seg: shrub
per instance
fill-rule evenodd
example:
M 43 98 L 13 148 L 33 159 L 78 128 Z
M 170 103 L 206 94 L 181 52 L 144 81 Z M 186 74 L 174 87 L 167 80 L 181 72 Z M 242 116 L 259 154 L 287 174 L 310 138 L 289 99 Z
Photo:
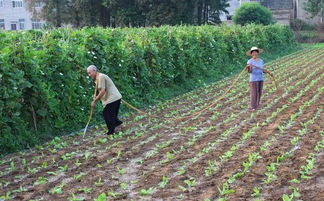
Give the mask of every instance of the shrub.
M 295 31 L 303 30 L 306 31 L 310 31 L 315 30 L 315 25 L 309 24 L 300 19 L 292 19 L 290 22 L 290 27 Z
M 244 25 L 252 23 L 259 24 L 268 25 L 274 23 L 274 21 L 272 17 L 272 12 L 267 8 L 263 6 L 258 3 L 252 2 L 246 2 L 248 3 L 243 3 L 236 11 L 233 17 L 234 22 L 237 24 Z

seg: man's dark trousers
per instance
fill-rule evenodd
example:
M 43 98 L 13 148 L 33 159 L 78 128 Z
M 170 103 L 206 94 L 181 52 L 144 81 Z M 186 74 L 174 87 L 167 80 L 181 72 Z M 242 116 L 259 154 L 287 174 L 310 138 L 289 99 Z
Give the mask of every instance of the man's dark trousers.
M 106 105 L 103 111 L 103 116 L 108 128 L 108 133 L 106 134 L 112 134 L 115 132 L 115 128 L 121 124 L 122 124 L 122 120 L 121 122 L 118 118 L 119 107 L 120 108 L 121 99 L 118 100 L 113 102 Z

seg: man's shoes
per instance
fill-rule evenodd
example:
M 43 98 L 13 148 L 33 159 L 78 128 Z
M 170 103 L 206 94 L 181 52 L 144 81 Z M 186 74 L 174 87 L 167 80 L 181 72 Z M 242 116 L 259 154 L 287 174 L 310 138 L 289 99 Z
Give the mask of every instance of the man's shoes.
M 109 136 L 114 134 L 115 133 L 106 132 L 105 135 Z
M 116 125 L 116 127 L 120 126 L 123 122 L 119 120 L 117 120 Z
M 121 125 L 123 122 L 119 120 L 118 121 L 117 119 L 115 128 Z M 107 133 L 104 133 L 108 136 L 112 135 L 116 132 L 115 131 L 111 133 L 109 130 Z

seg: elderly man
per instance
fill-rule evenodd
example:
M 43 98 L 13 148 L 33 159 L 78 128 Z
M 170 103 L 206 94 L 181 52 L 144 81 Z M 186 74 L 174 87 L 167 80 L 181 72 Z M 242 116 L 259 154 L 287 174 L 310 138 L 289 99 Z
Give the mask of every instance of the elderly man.
M 91 104 L 91 107 L 95 107 L 97 101 L 101 100 L 102 103 L 104 108 L 103 112 L 103 116 L 108 128 L 108 132 L 105 134 L 110 135 L 114 133 L 116 127 L 122 124 L 122 123 L 123 122 L 118 119 L 118 115 L 121 99 L 122 97 L 120 93 L 116 87 L 111 79 L 106 75 L 102 73 L 99 73 L 96 66 L 92 65 L 91 65 L 87 68 L 87 72 L 89 76 L 90 77 L 95 81 L 96 85 L 96 89 L 94 97 L 94 99 Z

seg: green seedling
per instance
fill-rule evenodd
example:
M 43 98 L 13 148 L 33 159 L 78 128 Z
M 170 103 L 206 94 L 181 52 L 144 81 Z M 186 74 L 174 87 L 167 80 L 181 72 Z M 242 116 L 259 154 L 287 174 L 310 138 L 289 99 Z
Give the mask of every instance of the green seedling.
M 184 169 L 186 168 L 180 167 L 177 172 L 178 175 L 182 175 L 185 174 L 186 170 Z
M 110 196 L 114 198 L 116 198 L 122 195 L 122 194 L 117 192 L 111 191 L 109 191 L 108 194 L 108 196 Z
M 92 188 L 89 188 L 85 187 L 83 188 L 79 188 L 78 191 L 79 192 L 88 194 L 92 192 Z
M 68 169 L 68 165 L 66 164 L 67 165 L 58 167 L 59 171 L 62 172 L 66 172 Z
M 64 193 L 63 189 L 66 184 L 64 181 L 63 183 L 60 184 L 60 185 L 53 187 L 55 188 L 50 189 L 49 193 L 52 194 L 63 194 Z
M 227 195 L 235 192 L 235 190 L 229 188 L 229 184 L 226 182 L 225 182 L 222 187 L 223 188 L 219 188 L 218 186 L 218 189 L 220 193 L 221 196 Z
M 12 192 L 17 193 L 27 192 L 29 190 L 27 188 L 20 186 L 20 188 L 12 191 Z
M 15 164 L 13 160 L 10 162 L 10 164 L 9 168 L 6 169 L 9 171 L 14 171 L 15 169 Z
M 82 165 L 82 164 L 78 158 L 74 164 L 78 167 Z
M 86 175 L 86 174 L 82 172 L 78 174 L 73 176 L 73 179 L 76 180 L 77 180 Z
M 55 176 L 59 175 L 58 174 L 57 172 L 48 171 L 47 174 Z
M 195 186 L 196 184 L 196 182 L 194 178 L 190 177 L 189 179 L 185 180 L 184 181 L 185 185 L 186 183 L 188 187 L 191 188 Z
M 71 201 L 82 201 L 87 200 L 85 198 L 81 197 L 76 197 L 74 193 L 73 192 L 69 198 L 68 196 L 68 200 Z
M 183 192 L 187 191 L 187 189 L 181 185 L 178 186 L 181 191 Z
M 257 198 L 260 197 L 261 194 L 260 189 L 261 188 L 254 187 L 253 189 L 253 193 L 252 196 Z
M 165 188 L 165 187 L 167 184 L 169 180 L 165 175 L 164 177 L 163 175 L 162 180 L 159 184 L 160 189 L 161 188 Z
M 125 168 L 121 168 L 117 167 L 118 171 L 118 172 L 120 175 L 124 175 L 126 173 L 126 169 Z
M 95 182 L 95 186 L 98 186 L 96 187 L 101 186 L 104 184 L 101 177 Z
M 48 182 L 48 179 L 42 176 L 40 177 L 38 177 L 38 178 L 34 183 L 33 185 L 35 186 L 43 184 Z
M 140 195 L 143 196 L 152 195 L 154 191 L 154 188 L 152 187 L 148 189 L 141 189 L 140 191 Z
M 107 199 L 107 195 L 105 193 L 101 193 L 98 197 L 93 200 L 96 201 L 106 201 Z
M 86 161 L 91 157 L 92 153 L 90 152 L 86 152 L 84 155 L 84 160 L 86 160 Z
M 47 169 L 48 165 L 46 161 L 45 161 L 41 163 L 41 168 L 45 169 L 46 167 Z
M 25 166 L 27 165 L 27 163 L 26 159 L 22 159 L 22 165 Z
M 127 184 L 125 183 L 120 183 L 120 185 L 119 185 L 122 190 L 126 190 L 127 188 Z

